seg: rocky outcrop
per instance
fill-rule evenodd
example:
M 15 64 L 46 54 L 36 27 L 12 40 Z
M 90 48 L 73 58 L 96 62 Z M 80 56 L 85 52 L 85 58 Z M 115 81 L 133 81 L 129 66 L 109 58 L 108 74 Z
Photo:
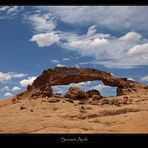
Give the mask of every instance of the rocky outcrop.
M 117 96 L 120 96 L 128 94 L 133 92 L 137 92 L 138 91 L 134 88 L 122 88 L 118 87 L 117 90 Z
M 95 95 L 92 96 L 92 100 L 100 100 L 102 97 L 98 95 L 93 94 Z
M 52 94 L 52 90 L 51 86 L 46 84 L 46 85 L 37 90 L 33 93 L 32 94 L 31 98 L 32 97 L 50 97 L 54 94 Z
M 115 77 L 113 76 L 109 73 L 94 69 L 86 68 L 65 67 L 64 67 L 56 67 L 52 69 L 44 70 L 43 72 L 33 83 L 29 88 L 29 90 L 35 89 L 37 88 L 41 88 L 47 84 L 51 86 L 58 85 L 67 85 L 71 83 L 76 83 L 83 82 L 87 81 L 100 80 L 106 85 L 114 87 L 118 87 L 117 91 L 117 95 L 121 95 L 129 93 L 136 91 L 140 88 L 144 89 L 145 86 L 135 81 L 128 80 L 127 78 L 121 78 Z
M 93 98 L 94 95 L 94 98 L 97 97 L 101 99 L 102 97 L 99 91 L 94 89 L 88 91 L 87 92 L 89 98 Z
M 31 89 L 36 88 L 40 88 L 45 85 L 48 84 L 51 86 L 60 85 L 67 85 L 71 83 L 76 83 L 83 82 L 87 81 L 100 80 L 106 85 L 116 87 L 124 87 L 129 85 L 130 84 L 126 81 L 122 79 L 114 77 L 109 73 L 101 71 L 95 69 L 85 68 L 84 68 L 66 67 L 56 67 L 53 69 L 44 70 L 42 74 L 35 80 L 34 81 L 32 85 L 31 84 Z
M 106 85 L 114 87 L 117 87 L 117 96 L 121 95 L 125 95 L 129 93 L 136 92 L 137 92 L 140 90 L 144 91 L 148 89 L 147 85 L 143 85 L 135 81 L 128 80 L 127 78 L 123 78 L 115 77 L 113 76 L 109 73 L 94 69 L 89 68 L 85 68 L 67 67 L 54 67 L 56 68 L 44 70 L 42 74 L 34 80 L 33 84 L 27 86 L 27 91 L 24 92 L 28 94 L 25 96 L 37 96 L 48 97 L 52 96 L 52 91 L 51 86 L 60 85 L 67 85 L 71 83 L 78 83 L 87 81 L 100 80 Z M 94 91 L 90 91 L 87 95 L 92 97 L 92 93 L 101 97 L 101 96 L 98 92 Z M 79 92 L 77 89 L 76 92 Z M 84 94 L 83 92 L 81 95 Z
M 68 91 L 64 96 L 66 98 L 68 98 L 76 100 L 86 99 L 88 97 L 86 92 L 76 87 L 70 87 Z

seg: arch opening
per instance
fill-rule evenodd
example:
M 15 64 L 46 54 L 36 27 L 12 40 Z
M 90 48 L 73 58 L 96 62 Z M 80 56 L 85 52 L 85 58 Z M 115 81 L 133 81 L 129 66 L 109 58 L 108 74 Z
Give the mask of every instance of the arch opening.
M 86 91 L 94 89 L 99 91 L 102 96 L 105 97 L 112 96 L 116 96 L 116 93 L 117 87 L 105 86 L 102 82 L 102 81 L 95 80 L 93 81 L 89 81 L 77 83 L 72 83 L 68 85 L 60 85 L 52 86 L 53 93 L 56 94 L 54 93 L 59 93 L 63 95 L 67 92 L 70 87 L 77 87 L 81 89 L 86 92 Z

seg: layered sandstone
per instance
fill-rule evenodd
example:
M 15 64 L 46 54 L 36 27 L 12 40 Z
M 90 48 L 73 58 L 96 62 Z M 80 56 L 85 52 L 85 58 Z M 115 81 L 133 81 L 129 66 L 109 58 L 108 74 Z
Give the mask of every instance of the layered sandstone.
M 135 93 L 139 91 L 142 92 L 143 92 L 147 91 L 148 87 L 147 85 L 144 85 L 139 83 L 135 81 L 128 80 L 127 78 L 121 78 L 113 76 L 109 73 L 102 71 L 94 69 L 89 68 L 85 68 L 67 67 L 54 67 L 56 68 L 44 70 L 42 74 L 34 80 L 33 84 L 28 86 L 26 91 L 29 95 L 30 96 L 44 96 L 42 97 L 48 96 L 48 97 L 52 96 L 52 91 L 51 86 L 60 85 L 67 85 L 71 83 L 78 83 L 87 81 L 91 81 L 96 80 L 101 81 L 105 84 L 104 85 L 115 87 L 117 87 L 117 96 L 124 95 L 131 93 Z

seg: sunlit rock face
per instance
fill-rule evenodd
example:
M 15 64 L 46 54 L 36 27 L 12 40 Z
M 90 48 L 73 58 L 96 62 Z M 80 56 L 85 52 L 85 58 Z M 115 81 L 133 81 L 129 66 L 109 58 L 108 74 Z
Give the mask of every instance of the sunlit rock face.
M 104 84 L 105 85 L 115 87 L 117 87 L 117 96 L 123 95 L 135 92 L 137 92 L 140 90 L 141 90 L 145 91 L 148 87 L 146 87 L 146 85 L 141 84 L 135 81 L 128 80 L 127 78 L 120 78 L 112 76 L 111 74 L 106 72 L 94 69 L 89 68 L 85 68 L 67 67 L 54 67 L 56 68 L 44 70 L 42 74 L 35 79 L 32 85 L 27 87 L 27 92 L 34 93 L 37 91 L 42 92 L 41 94 L 43 95 L 44 94 L 48 96 L 50 96 L 52 95 L 52 91 L 51 86 L 60 85 L 67 85 L 73 83 L 78 83 L 88 81 L 101 80 Z M 47 90 L 49 91 L 43 89 L 48 87 L 49 89 Z

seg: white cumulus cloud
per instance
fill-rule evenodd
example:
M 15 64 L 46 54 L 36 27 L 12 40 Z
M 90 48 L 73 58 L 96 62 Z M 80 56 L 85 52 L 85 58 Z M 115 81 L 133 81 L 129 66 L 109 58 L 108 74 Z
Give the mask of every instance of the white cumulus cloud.
M 59 60 L 55 59 L 52 59 L 51 62 L 54 63 L 59 63 Z
M 15 15 L 16 17 L 20 11 L 23 10 L 24 7 L 22 6 L 1 6 L 0 8 L 0 12 L 2 12 L 2 14 L 0 14 L 0 16 L 3 16 L 1 17 L 0 17 L 1 19 L 10 18 L 12 19 Z
M 68 65 L 61 64 L 57 64 L 56 67 L 66 67 Z
M 98 38 L 94 39 L 91 43 L 91 45 L 95 47 L 98 46 L 104 46 L 109 44 L 110 43 L 106 40 L 108 39 L 99 39 Z
M 27 74 L 20 73 L 14 72 L 8 72 L 6 73 L 0 72 L 0 80 L 1 82 L 6 81 L 8 81 L 12 79 L 13 78 L 21 78 L 26 76 Z
M 56 43 L 61 47 L 67 50 L 72 51 L 78 52 L 82 56 L 88 56 L 93 58 L 94 60 L 82 63 L 85 64 L 93 64 L 102 65 L 109 68 L 133 68 L 140 65 L 148 65 L 148 52 L 147 48 L 148 40 L 142 33 L 141 31 L 148 31 L 148 11 L 147 6 L 139 6 L 141 7 L 133 6 L 116 6 L 118 7 L 110 6 L 63 6 L 64 7 L 56 6 L 40 6 L 35 8 L 44 14 L 34 14 L 35 19 L 31 19 L 38 24 L 42 24 L 44 22 L 43 24 L 50 23 L 55 26 L 45 33 L 44 34 L 45 29 L 39 29 L 34 25 L 37 31 L 42 31 L 42 33 L 37 34 L 31 37 L 30 41 L 35 41 L 39 47 L 50 46 Z M 71 25 L 82 26 L 89 27 L 85 34 L 79 34 L 74 30 L 71 32 L 66 32 L 58 30 L 58 26 L 56 26 L 54 21 L 55 18 L 58 23 L 57 19 Z M 110 30 L 120 31 L 127 32 L 122 36 L 115 36 L 111 34 L 105 33 L 101 33 L 102 26 Z M 46 28 L 46 25 L 41 25 L 44 26 L 43 28 Z M 127 30 L 131 30 L 128 33 Z M 55 16 L 53 20 L 52 17 Z
M 97 31 L 96 26 L 94 25 L 88 28 L 87 36 L 88 35 L 89 36 L 95 34 Z
M 10 90 L 9 86 L 3 86 L 5 87 L 1 87 L 0 90 L 1 91 L 9 91 Z
M 141 78 L 141 82 L 142 81 L 148 82 L 148 76 L 145 76 Z
M 35 76 L 32 77 L 28 77 L 28 78 L 21 81 L 20 80 L 20 85 L 24 87 L 27 87 L 30 83 L 30 86 L 37 77 Z
M 88 35 L 88 32 L 90 32 L 90 28 L 88 28 L 88 30 L 86 34 L 80 35 L 73 33 L 68 33 L 70 34 L 64 33 L 61 35 L 59 35 L 67 41 L 62 43 L 61 42 L 60 46 L 68 50 L 75 51 L 79 52 L 82 56 L 95 56 L 101 52 L 102 52 L 103 49 L 101 48 L 104 48 L 108 46 L 109 46 L 109 42 L 108 39 L 110 36 L 109 34 L 95 33 L 95 31 L 92 35 Z
M 143 44 L 137 45 L 133 47 L 130 49 L 129 50 L 127 54 L 131 55 L 134 54 L 132 55 L 139 54 L 143 54 L 143 56 L 148 56 L 148 43 Z
M 39 14 L 34 14 L 28 17 L 28 20 L 32 22 L 31 23 L 33 27 L 34 30 L 38 32 L 50 32 L 56 28 L 54 27 L 56 27 L 54 22 L 50 15 L 51 14 L 46 13 L 48 14 L 41 14 L 43 15 Z
M 119 38 L 119 40 L 128 41 L 133 41 L 138 40 L 143 36 L 141 34 L 134 32 L 128 32 L 127 34 Z
M 137 30 L 144 30 L 148 31 L 148 26 L 147 28 L 148 22 L 148 6 L 61 6 L 40 6 L 35 8 L 46 11 L 48 13 L 53 13 L 59 19 L 64 22 L 70 24 L 83 25 L 90 25 L 94 24 L 116 30 L 126 29 Z
M 60 37 L 58 36 L 59 35 L 52 32 L 50 33 L 44 33 L 33 35 L 31 39 L 29 40 L 31 41 L 35 41 L 38 45 L 39 47 L 50 46 L 53 44 L 57 43 L 58 41 L 59 43 Z
M 4 73 L 0 72 L 0 81 L 7 81 L 12 79 L 12 76 L 8 73 Z
M 12 93 L 8 92 L 7 92 L 3 95 L 6 97 L 12 97 L 14 95 Z
M 100 91 L 101 90 L 105 88 L 109 88 L 109 86 L 105 86 L 105 85 L 100 84 L 98 85 L 93 87 L 93 89 Z
M 87 36 L 87 34 L 80 35 L 72 33 L 68 35 L 67 42 L 61 44 L 62 47 L 68 50 L 79 52 L 81 56 L 87 56 L 94 57 L 94 60 L 91 61 L 87 63 L 80 63 L 83 64 L 98 64 L 106 66 L 104 67 L 115 68 L 133 68 L 139 65 L 147 65 L 148 63 L 148 44 L 148 40 L 144 38 L 141 38 L 141 35 L 137 33 L 133 33 L 129 32 L 125 36 L 127 35 L 127 40 L 122 40 L 123 36 L 121 37 L 112 36 L 108 34 L 104 34 L 96 33 L 90 36 Z M 135 35 L 130 35 L 130 34 L 134 34 Z M 132 40 L 132 42 L 129 41 Z
M 15 85 L 12 89 L 12 91 L 18 91 L 22 89 L 16 86 Z
M 69 84 L 68 87 L 78 87 L 87 86 L 91 84 L 91 81 L 85 81 L 87 82 L 74 83 Z
M 8 10 L 7 8 L 7 14 L 11 14 L 17 11 L 19 7 L 20 6 L 12 6 L 11 8 L 10 6 Z

